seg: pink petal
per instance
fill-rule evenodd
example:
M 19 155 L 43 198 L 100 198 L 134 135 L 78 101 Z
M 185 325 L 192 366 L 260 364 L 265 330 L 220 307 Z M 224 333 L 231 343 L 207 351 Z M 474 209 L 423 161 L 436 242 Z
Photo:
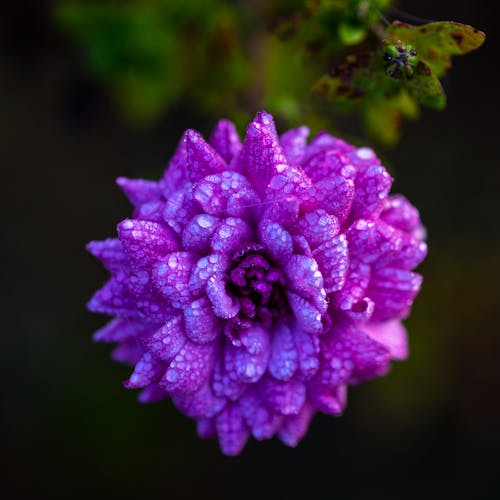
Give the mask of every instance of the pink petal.
M 313 211 L 305 213 L 300 219 L 298 223 L 298 227 L 301 234 L 306 237 L 311 247 L 314 248 L 329 240 L 333 239 L 338 234 L 340 227 L 338 219 L 333 215 L 328 214 L 324 209 L 318 209 Z
M 195 394 L 179 395 L 173 397 L 173 401 L 176 407 L 186 415 L 189 417 L 197 419 L 202 418 L 211 418 L 218 414 L 223 408 L 225 404 L 225 399 L 215 397 L 211 389 L 208 385 L 203 385 Z
M 372 319 L 376 321 L 382 321 L 394 318 L 402 318 L 407 316 L 415 297 L 419 291 L 422 281 L 422 277 L 418 274 L 398 269 L 390 268 L 377 269 L 373 274 L 366 294 L 374 301 L 375 305 L 374 315 Z
M 86 247 L 88 251 L 102 262 L 106 269 L 113 273 L 119 271 L 128 266 L 129 261 L 127 256 L 124 251 L 122 244 L 117 238 L 110 238 L 103 241 L 92 241 L 88 243 Z
M 305 125 L 291 130 L 290 130 L 281 135 L 279 140 L 289 164 L 299 164 L 303 159 L 305 152 L 307 143 L 307 139 L 309 135 L 309 129 Z
M 369 335 L 373 339 L 384 346 L 389 350 L 392 359 L 399 360 L 405 360 L 408 356 L 408 343 L 407 332 L 400 320 L 391 320 L 389 321 L 377 323 L 371 322 L 363 326 L 363 331 Z
M 279 322 L 273 333 L 272 339 L 271 356 L 269 362 L 269 371 L 274 378 L 281 380 L 286 381 L 291 379 L 298 367 L 299 362 L 298 360 L 299 356 L 294 342 L 294 338 L 290 329 L 284 323 Z
M 287 297 L 291 308 L 294 313 L 297 324 L 299 328 L 308 333 L 318 334 L 322 332 L 323 326 L 321 313 L 312 304 L 302 297 L 292 292 L 287 292 Z
M 189 304 L 190 298 L 189 280 L 191 275 L 192 270 L 196 263 L 197 259 L 196 255 L 190 252 L 174 252 L 167 255 L 154 265 L 153 270 L 153 282 L 161 294 L 176 308 L 181 308 Z
M 244 243 L 253 240 L 253 232 L 249 225 L 242 219 L 233 217 L 228 217 L 220 222 L 215 231 L 211 243 L 212 250 L 215 252 L 230 254 L 233 252 Z
M 208 344 L 197 344 L 187 341 L 171 362 L 161 381 L 161 385 L 170 395 L 180 395 L 193 393 L 200 389 L 207 381 L 212 368 L 215 355 L 215 347 L 212 343 Z
M 211 135 L 209 143 L 220 155 L 228 165 L 237 157 L 241 149 L 241 141 L 234 125 L 231 121 L 222 119 L 218 122 Z
M 196 252 L 200 254 L 208 253 L 210 250 L 210 243 L 215 230 L 220 219 L 207 214 L 199 214 L 192 219 L 183 230 L 182 235 L 182 247 L 186 250 Z
M 312 377 L 316 372 L 319 366 L 319 358 L 320 344 L 319 339 L 316 335 L 308 333 L 297 327 L 293 332 L 296 349 L 298 353 L 298 358 L 300 370 L 304 377 L 308 379 Z
M 293 245 L 292 238 L 289 232 L 284 229 L 281 225 L 268 219 L 263 219 L 259 225 L 259 239 L 263 245 L 265 245 L 271 257 L 275 262 L 284 264 L 289 260 L 292 255 L 293 249 Z
M 186 163 L 187 178 L 191 182 L 196 182 L 208 175 L 221 172 L 227 169 L 226 163 L 212 147 L 206 143 L 202 136 L 194 130 L 189 130 L 185 133 L 186 151 L 187 156 Z
M 231 344 L 226 344 L 225 353 L 225 367 L 226 371 L 233 379 L 248 383 L 255 383 L 260 379 L 267 369 L 270 355 L 270 342 L 269 333 L 260 327 L 255 326 L 241 333 L 241 340 L 244 346 L 235 346 Z
M 212 254 L 198 260 L 191 273 L 189 284 L 189 288 L 193 297 L 199 297 L 205 290 L 209 279 L 217 273 L 223 273 L 228 269 L 230 262 L 228 255 Z
M 242 397 L 239 402 L 240 409 L 245 419 L 246 424 L 250 429 L 254 438 L 258 440 L 269 439 L 275 434 L 280 427 L 284 417 L 269 409 L 255 389 L 249 388 Z
M 115 318 L 106 325 L 94 333 L 93 340 L 99 342 L 121 342 L 130 338 L 133 339 L 146 335 L 154 330 L 155 326 L 144 322 L 121 318 Z
M 125 177 L 118 177 L 116 182 L 123 191 L 132 204 L 137 208 L 144 204 L 158 200 L 161 196 L 159 184 L 157 182 L 140 179 L 129 179 Z
M 129 389 L 144 388 L 161 377 L 165 371 L 166 365 L 156 359 L 147 351 L 136 364 L 134 371 L 128 380 L 124 382 L 124 386 Z
M 231 404 L 227 404 L 225 408 L 215 419 L 217 432 L 222 452 L 227 455 L 233 456 L 239 454 L 245 445 L 249 437 L 249 431 L 245 423 L 239 407 L 236 403 Z
M 301 410 L 304 404 L 306 397 L 306 388 L 303 383 L 295 379 L 287 381 L 279 381 L 270 377 L 266 377 L 259 385 L 261 391 L 265 396 L 268 406 L 281 415 L 297 415 Z
M 293 255 L 285 267 L 285 272 L 287 276 L 289 289 L 302 297 L 313 303 L 320 313 L 324 314 L 327 308 L 326 297 L 326 292 L 323 286 L 323 276 L 319 270 L 317 262 L 311 257 L 302 255 Z
M 304 436 L 308 430 L 309 424 L 314 414 L 313 407 L 309 404 L 304 404 L 299 414 L 295 415 L 290 415 L 285 418 L 283 424 L 278 433 L 280 440 L 285 444 L 291 447 L 295 447 Z
M 258 206 L 261 202 L 260 198 L 246 178 L 236 172 L 230 171 L 226 171 L 221 174 L 209 175 L 196 184 L 193 193 L 194 199 L 201 208 L 203 212 L 218 217 L 224 217 L 228 216 L 237 217 L 248 218 L 254 207 Z
M 255 118 L 248 127 L 238 162 L 242 172 L 250 181 L 260 195 L 263 195 L 271 179 L 280 169 L 287 164 L 285 156 L 280 146 L 274 123 L 272 116 L 263 111 L 257 114 Z
M 147 266 L 152 264 L 167 254 L 175 251 L 179 249 L 179 245 L 176 237 L 172 230 L 159 223 L 148 221 L 126 219 L 117 226 L 119 238 L 127 254 L 135 265 L 142 266 Z
M 222 323 L 216 316 L 213 311 L 211 304 L 205 296 L 192 302 L 184 309 L 185 334 L 190 340 L 196 343 L 205 343 L 213 341 L 222 331 Z
M 328 293 L 340 290 L 344 285 L 348 271 L 349 259 L 347 240 L 344 234 L 340 235 L 322 244 L 313 251 L 313 255 L 318 263 L 324 282 L 325 288 Z
M 168 321 L 152 335 L 149 337 L 145 337 L 142 341 L 146 349 L 161 361 L 170 362 L 185 344 L 187 339 L 184 330 L 182 318 L 181 316 L 176 316 Z

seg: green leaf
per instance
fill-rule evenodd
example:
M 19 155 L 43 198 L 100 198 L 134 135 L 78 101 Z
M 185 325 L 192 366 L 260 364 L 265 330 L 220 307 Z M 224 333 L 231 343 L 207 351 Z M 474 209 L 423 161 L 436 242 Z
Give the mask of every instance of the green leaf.
M 369 135 L 376 141 L 386 147 L 393 147 L 398 143 L 401 134 L 402 118 L 416 119 L 419 115 L 419 108 L 417 103 L 407 91 L 403 90 L 396 96 L 392 98 L 388 98 L 378 101 L 374 100 L 366 104 L 363 115 L 363 123 Z
M 462 55 L 477 49 L 482 45 L 485 39 L 485 34 L 471 26 L 451 21 L 437 22 L 430 23 L 419 26 L 413 26 L 396 21 L 386 28 L 389 39 L 395 42 L 399 40 L 410 43 L 416 47 L 419 56 L 439 78 L 451 67 L 451 56 Z
M 317 95 L 328 100 L 344 103 L 359 99 L 369 94 L 374 85 L 373 76 L 374 53 L 350 54 L 344 63 L 330 71 L 330 73 L 322 76 L 315 84 L 312 91 Z
M 446 96 L 438 78 L 426 64 L 420 61 L 415 70 L 415 73 L 413 77 L 410 81 L 410 90 L 415 97 L 425 106 L 438 110 L 442 110 L 446 105 Z

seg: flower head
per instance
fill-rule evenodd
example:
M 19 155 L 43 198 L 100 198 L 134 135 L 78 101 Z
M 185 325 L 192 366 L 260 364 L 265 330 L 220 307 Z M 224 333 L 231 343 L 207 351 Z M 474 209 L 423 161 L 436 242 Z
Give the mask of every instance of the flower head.
M 421 277 L 411 271 L 425 258 L 426 248 L 417 210 L 403 196 L 389 196 L 392 179 L 370 148 L 356 148 L 324 132 L 307 144 L 308 129 L 302 126 L 278 137 L 271 115 L 261 111 L 250 124 L 242 144 L 231 122 L 221 120 L 207 143 L 195 130 L 186 131 L 165 173 L 158 182 L 118 178 L 118 183 L 134 206 L 133 217 L 118 224 L 118 238 L 89 243 L 88 248 L 109 270 L 112 278 L 89 300 L 89 310 L 114 316 L 113 320 L 95 334 L 95 340 L 118 343 L 112 357 L 135 366 L 124 387 L 142 390 L 138 399 L 148 403 L 170 397 L 180 411 L 197 420 L 200 437 L 218 437 L 224 454 L 238 454 L 252 434 L 258 441 L 276 435 L 286 444 L 294 447 L 303 436 L 315 411 L 339 416 L 345 407 L 347 386 L 387 373 L 391 359 L 404 359 L 407 355 L 406 333 L 402 324 L 420 287 Z

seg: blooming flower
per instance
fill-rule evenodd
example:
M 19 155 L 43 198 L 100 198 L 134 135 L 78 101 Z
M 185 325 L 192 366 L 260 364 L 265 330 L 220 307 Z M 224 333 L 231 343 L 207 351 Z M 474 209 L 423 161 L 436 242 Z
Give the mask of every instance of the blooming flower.
M 323 131 L 307 144 L 308 129 L 302 126 L 278 137 L 271 115 L 261 111 L 250 124 L 242 144 L 231 121 L 221 120 L 207 143 L 195 130 L 186 131 L 165 173 L 158 182 L 120 178 L 117 182 L 134 206 L 133 217 L 118 224 L 118 238 L 90 242 L 87 249 L 104 263 L 112 277 L 89 301 L 89 310 L 114 316 L 113 320 L 95 334 L 95 340 L 118 343 L 112 357 L 136 367 L 124 387 L 141 390 L 140 402 L 151 402 L 170 397 L 179 410 L 196 420 L 201 437 L 218 437 L 224 454 L 238 455 L 251 434 L 259 441 L 277 435 L 286 445 L 295 446 L 305 433 L 316 411 L 339 416 L 345 407 L 347 386 L 387 373 L 391 359 L 401 360 L 407 356 L 406 332 L 402 324 L 421 285 L 421 276 L 410 271 L 425 258 L 426 248 L 417 210 L 402 195 L 389 196 L 392 179 L 370 148 L 357 148 Z

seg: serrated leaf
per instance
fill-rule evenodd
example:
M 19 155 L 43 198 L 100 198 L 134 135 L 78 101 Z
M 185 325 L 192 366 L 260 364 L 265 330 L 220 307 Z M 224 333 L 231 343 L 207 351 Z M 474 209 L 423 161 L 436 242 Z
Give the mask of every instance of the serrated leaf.
M 451 21 L 435 22 L 417 26 L 413 26 L 397 21 L 387 27 L 387 35 L 393 41 L 400 40 L 404 42 L 413 44 L 416 48 L 419 56 L 439 78 L 451 67 L 451 56 L 462 55 L 477 49 L 482 45 L 485 39 L 485 34 L 471 26 Z

